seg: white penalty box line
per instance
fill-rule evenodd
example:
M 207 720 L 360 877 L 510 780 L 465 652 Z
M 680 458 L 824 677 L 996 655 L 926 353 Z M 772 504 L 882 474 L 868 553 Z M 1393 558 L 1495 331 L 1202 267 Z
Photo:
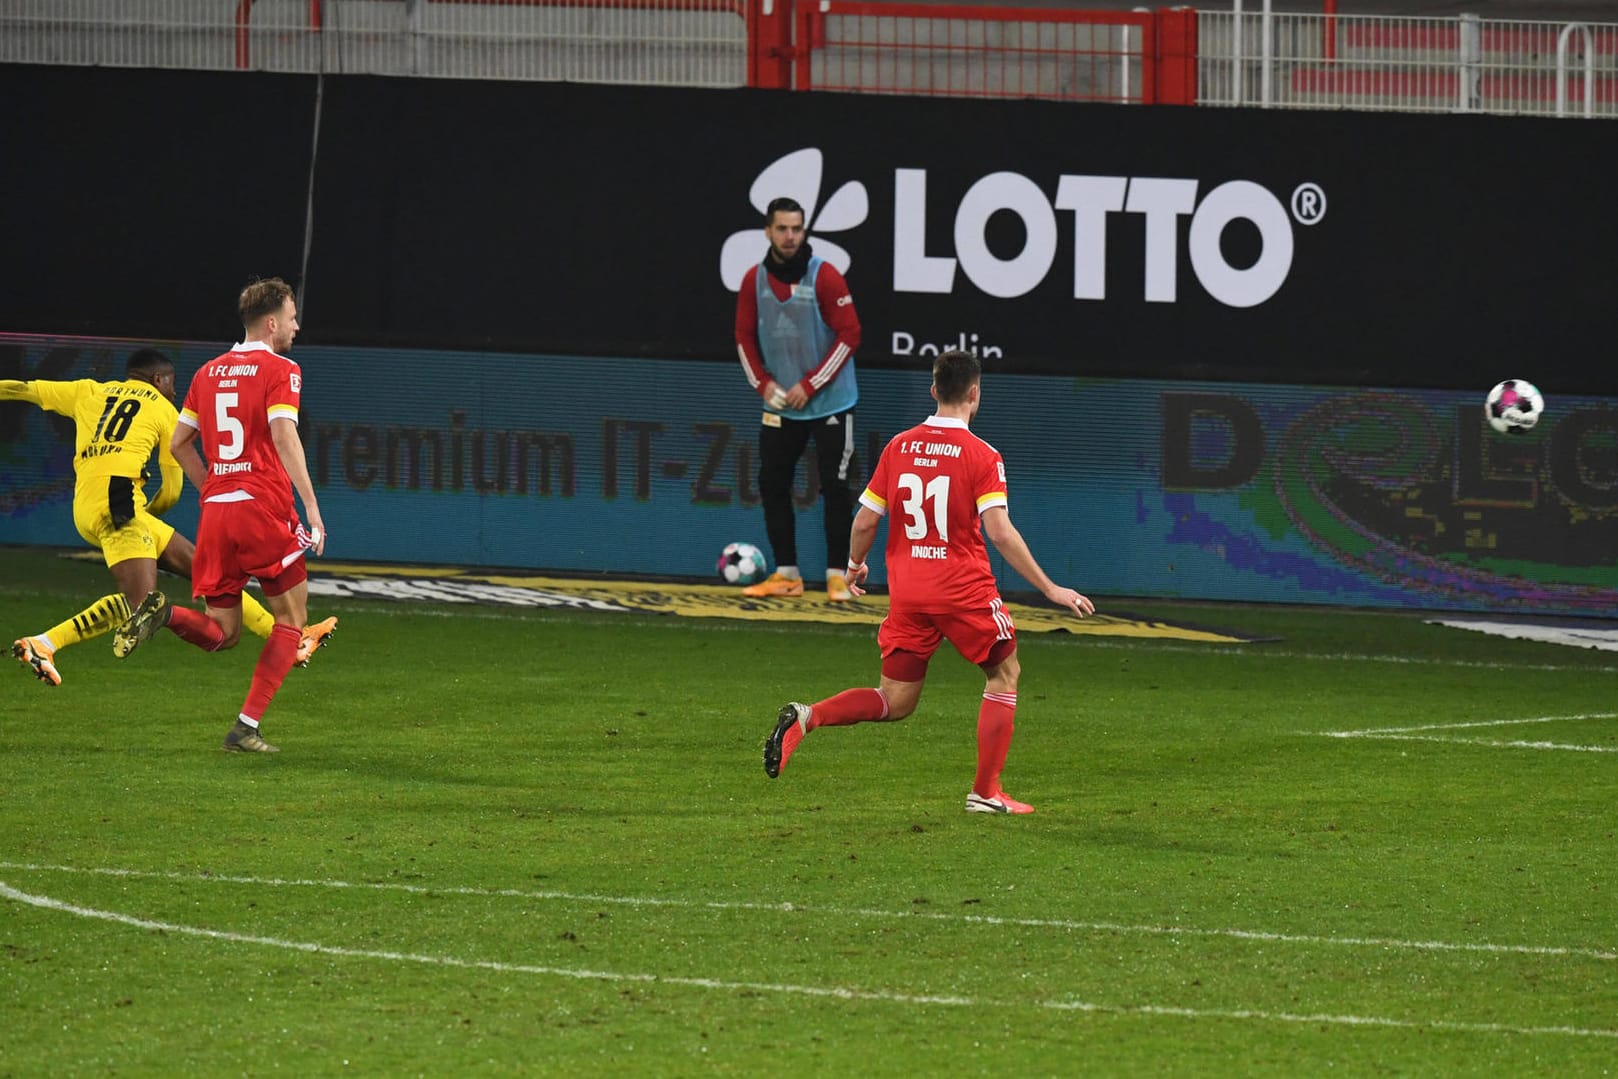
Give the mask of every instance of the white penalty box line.
M 788 902 L 757 902 L 612 895 L 547 890 L 314 879 L 295 879 L 199 872 L 183 872 L 0 861 L 0 871 L 54 873 L 188 883 L 392 892 L 413 895 L 512 898 L 561 903 L 597 904 L 646 909 L 681 909 L 890 920 L 1094 933 L 1222 939 L 1307 946 L 1329 946 L 1399 951 L 1557 957 L 1618 963 L 1618 948 L 1342 936 L 1228 928 L 1144 924 L 887 909 L 807 906 Z
M 1301 1013 L 1240 1008 L 1199 1008 L 1146 1004 L 1107 1004 L 1070 998 L 1028 1002 L 958 995 L 941 995 L 855 987 L 763 982 L 528 964 L 454 956 L 348 947 L 179 924 L 78 905 L 48 896 L 25 892 L 0 881 L 0 899 L 54 912 L 165 934 L 370 961 L 411 963 L 453 969 L 469 969 L 611 983 L 626 983 L 748 993 L 768 993 L 826 999 L 871 1001 L 901 1005 L 977 1008 L 1027 1008 L 1106 1015 L 1179 1018 L 1197 1021 L 1218 1020 L 1347 1027 L 1422 1030 L 1485 1035 L 1575 1037 L 1618 1041 L 1618 1028 L 1586 1027 L 1563 1024 L 1535 1026 L 1446 1019 L 1421 1019 L 1334 1013 Z
M 1449 733 L 1454 732 L 1553 723 L 1567 723 L 1618 718 L 1617 712 L 1525 717 L 1491 720 L 1303 733 L 1329 738 L 1432 742 L 1500 748 L 1600 753 L 1618 753 L 1618 745 L 1577 744 L 1543 740 L 1478 738 Z

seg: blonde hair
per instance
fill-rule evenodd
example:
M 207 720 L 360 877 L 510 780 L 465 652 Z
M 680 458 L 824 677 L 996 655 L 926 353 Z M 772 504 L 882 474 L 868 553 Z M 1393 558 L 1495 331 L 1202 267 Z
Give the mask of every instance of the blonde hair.
M 266 316 L 278 313 L 288 298 L 294 295 L 292 288 L 280 278 L 256 279 L 248 284 L 239 295 L 238 311 L 244 327 L 249 327 Z

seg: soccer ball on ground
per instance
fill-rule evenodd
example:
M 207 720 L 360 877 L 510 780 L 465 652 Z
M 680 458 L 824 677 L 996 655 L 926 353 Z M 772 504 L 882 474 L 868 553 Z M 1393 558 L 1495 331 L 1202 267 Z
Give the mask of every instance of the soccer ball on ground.
M 1496 431 L 1503 433 L 1521 433 L 1531 428 L 1539 421 L 1544 410 L 1544 402 L 1539 390 L 1531 383 L 1522 379 L 1509 379 L 1499 383 L 1489 392 L 1484 409 L 1485 418 Z
M 767 558 L 761 549 L 753 544 L 745 542 L 734 542 L 725 546 L 718 560 L 717 571 L 721 579 L 728 584 L 745 585 L 754 583 L 764 578 L 768 571 Z

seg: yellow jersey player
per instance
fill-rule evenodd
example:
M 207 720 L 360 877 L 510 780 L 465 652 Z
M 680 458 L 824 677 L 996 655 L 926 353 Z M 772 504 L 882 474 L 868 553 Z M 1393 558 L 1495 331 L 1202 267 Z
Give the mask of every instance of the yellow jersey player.
M 173 364 L 161 351 L 147 348 L 135 351 L 126 362 L 126 377 L 120 381 L 0 380 L 0 400 L 21 400 L 75 420 L 74 523 L 82 538 L 101 551 L 119 589 L 43 633 L 16 639 L 12 654 L 49 685 L 61 684 L 54 653 L 66 647 L 100 635 L 126 622 L 141 599 L 156 588 L 158 565 L 190 579 L 194 544 L 157 516 L 177 503 L 185 475 L 168 447 L 179 416 L 173 402 L 175 375 Z M 273 627 L 273 617 L 252 596 L 244 596 L 243 621 L 253 633 L 266 638 Z M 336 618 L 309 626 L 300 641 L 299 662 L 306 665 L 310 654 L 332 634 Z M 157 452 L 162 485 L 149 503 L 145 489 L 153 451 Z

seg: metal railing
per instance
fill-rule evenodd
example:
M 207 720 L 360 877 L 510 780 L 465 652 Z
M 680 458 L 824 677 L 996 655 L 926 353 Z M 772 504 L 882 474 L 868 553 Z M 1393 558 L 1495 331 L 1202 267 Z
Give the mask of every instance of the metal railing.
M 1212 105 L 1618 117 L 1618 25 L 1301 13 L 1263 15 L 1237 0 L 1232 11 L 1065 11 L 842 0 L 0 0 L 0 62 L 371 74 L 726 87 L 750 85 L 890 93 L 1125 102 L 1181 101 Z
M 1262 14 L 1251 11 L 1199 13 L 1198 104 L 1301 108 L 1342 108 L 1428 112 L 1475 112 L 1561 116 L 1618 117 L 1618 25 L 1482 19 L 1469 15 L 1442 19 L 1308 13 Z
M 731 87 L 746 84 L 749 33 L 746 0 L 0 0 L 0 62 L 313 72 Z
M 1135 103 L 1150 99 L 1153 56 L 1143 47 L 1156 20 L 1152 13 L 1004 9 L 836 0 L 809 8 L 799 31 L 800 88 L 883 93 Z

